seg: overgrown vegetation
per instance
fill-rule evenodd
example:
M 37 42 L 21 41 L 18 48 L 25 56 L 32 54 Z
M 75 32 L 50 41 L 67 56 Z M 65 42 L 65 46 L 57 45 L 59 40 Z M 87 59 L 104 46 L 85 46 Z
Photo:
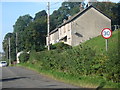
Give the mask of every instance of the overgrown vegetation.
M 119 87 L 117 86 L 120 82 L 120 69 L 119 71 L 120 66 L 119 66 L 120 64 L 118 56 L 118 52 L 120 53 L 118 50 L 120 47 L 118 44 L 118 34 L 120 34 L 120 31 L 115 31 L 114 30 L 113 35 L 109 40 L 109 48 L 107 52 L 105 50 L 105 40 L 100 36 L 86 42 L 79 46 L 67 49 L 64 49 L 64 50 L 60 48 L 49 51 L 35 52 L 31 52 L 30 57 L 28 64 L 29 64 L 32 66 L 36 65 L 37 68 L 41 70 L 50 71 L 50 70 L 59 72 L 63 72 L 65 75 L 68 74 L 74 77 L 80 77 L 82 76 L 87 78 L 88 80 L 90 76 L 91 78 L 96 77 L 94 78 L 99 77 L 98 79 L 100 79 L 99 84 L 103 82 L 105 83 L 103 84 L 108 84 L 108 82 L 113 82 L 114 86 L 113 87 Z M 93 83 L 95 82 L 92 79 Z M 111 85 L 109 86 L 112 87 Z M 77 80 L 79 80 L 78 78 Z M 61 46 L 61 43 L 60 44 Z M 31 63 L 33 64 L 30 64 Z M 91 81 L 90 82 L 91 84 Z
M 50 46 L 52 50 L 53 49 L 62 50 L 68 49 L 71 49 L 73 47 L 68 45 L 69 44 L 64 44 L 64 42 L 60 42 L 55 44 Z
M 19 59 L 21 63 L 24 63 L 28 61 L 29 59 L 29 54 L 26 52 L 24 52 L 20 54 Z

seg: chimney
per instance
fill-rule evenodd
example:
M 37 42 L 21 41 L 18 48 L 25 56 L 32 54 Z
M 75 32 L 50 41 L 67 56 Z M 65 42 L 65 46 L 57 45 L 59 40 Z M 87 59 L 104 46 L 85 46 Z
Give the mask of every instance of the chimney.
M 70 14 L 68 17 L 68 20 L 72 19 L 71 18 Z
M 91 4 L 92 5 L 92 0 L 89 0 L 88 1 L 88 8 Z M 93 0 L 94 2 L 96 0 Z
M 63 22 L 64 24 L 66 21 L 66 19 L 64 19 Z
M 82 2 L 80 5 L 80 11 L 84 10 L 84 4 Z

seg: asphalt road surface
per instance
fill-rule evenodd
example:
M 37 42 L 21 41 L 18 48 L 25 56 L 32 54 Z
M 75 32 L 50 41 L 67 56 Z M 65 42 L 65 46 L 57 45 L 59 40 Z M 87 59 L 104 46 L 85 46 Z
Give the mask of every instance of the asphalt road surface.
M 80 88 L 75 86 L 74 86 L 67 84 L 65 84 L 65 83 L 54 80 L 47 77 L 39 74 L 31 70 L 26 69 L 22 67 L 3 67 L 2 70 L 2 80 L 0 77 L 0 84 L 2 81 L 2 88 Z

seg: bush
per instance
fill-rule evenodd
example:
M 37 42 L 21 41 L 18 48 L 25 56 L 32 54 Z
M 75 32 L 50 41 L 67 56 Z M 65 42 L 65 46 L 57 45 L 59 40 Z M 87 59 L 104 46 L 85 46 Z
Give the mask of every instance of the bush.
M 29 59 L 29 54 L 25 52 L 21 54 L 20 54 L 19 58 L 22 63 L 23 61 L 23 63 L 28 61 Z
M 101 51 L 98 50 L 102 48 L 98 48 L 100 47 L 102 46 L 98 44 L 97 45 L 98 46 L 91 46 L 93 44 L 94 44 L 92 40 L 91 44 L 83 44 L 73 48 L 70 46 L 61 42 L 56 44 L 52 45 L 54 50 L 46 51 L 36 52 L 32 52 L 29 60 L 31 60 L 30 62 L 30 64 L 32 60 L 32 62 L 37 65 L 38 64 L 37 61 L 39 62 L 39 67 L 43 69 L 50 70 L 56 70 L 61 72 L 68 73 L 75 76 L 98 76 L 105 79 L 105 80 L 109 80 L 118 83 L 120 82 L 120 66 L 119 57 L 120 51 L 117 51 L 120 49 L 120 45 L 116 44 L 113 44 L 116 39 L 114 37 L 118 37 L 113 34 L 113 41 L 111 39 L 109 42 L 109 50 L 107 53 L 105 50 L 101 52 Z M 94 48 L 97 47 L 97 48 L 98 49 Z M 102 86 L 102 84 L 99 85 Z M 96 40 L 99 41 L 101 40 Z M 71 48 L 73 49 L 70 49 Z
M 31 52 L 30 55 L 30 59 L 29 59 L 32 64 L 37 64 L 39 61 L 39 67 L 46 70 L 54 70 L 61 71 L 65 73 L 68 73 L 75 76 L 78 75 L 89 76 L 96 75 L 105 78 L 107 80 L 109 80 L 115 82 L 120 82 L 119 78 L 120 78 L 119 74 L 120 72 L 119 67 L 120 69 L 119 64 L 118 51 L 116 50 L 115 49 L 108 53 L 96 53 L 96 50 L 88 46 L 84 46 L 80 45 L 78 47 L 74 47 L 71 49 L 61 50 L 64 46 L 63 44 L 56 44 L 56 46 L 58 45 L 58 49 L 54 50 L 47 51 L 35 52 Z M 63 45 L 63 47 L 61 46 Z M 113 53 L 115 54 L 112 54 Z
M 46 51 L 38 52 L 31 52 L 29 61 L 33 63 L 33 64 L 37 64 L 39 61 L 39 67 L 46 70 L 56 70 L 61 71 L 65 73 L 68 73 L 75 76 L 77 75 L 90 76 L 95 75 L 100 76 L 108 80 L 115 82 L 119 82 L 119 71 L 120 73 L 119 66 L 119 62 L 118 64 L 119 59 L 118 57 L 117 50 L 113 50 L 115 51 L 113 55 L 112 53 L 114 52 L 106 53 L 108 54 L 102 53 L 96 53 L 96 50 L 93 49 L 88 46 L 81 46 L 81 45 L 77 47 L 73 47 L 72 49 L 61 50 L 63 51 L 57 49 L 55 50 Z M 61 45 L 60 47 L 59 45 L 59 49 L 62 49 Z
M 120 51 L 116 50 L 118 49 L 113 49 L 115 50 L 112 50 L 112 52 L 108 52 L 108 55 L 109 59 L 106 63 L 106 65 L 107 69 L 106 67 L 107 73 L 106 78 L 109 80 L 111 80 L 115 82 L 120 82 L 120 63 L 119 59 L 120 61 L 119 56 Z M 120 46 L 119 47 L 120 49 Z M 114 53 L 114 54 L 113 55 L 113 53 Z
M 53 45 L 51 45 L 51 49 L 58 49 L 59 50 L 70 49 L 73 47 L 67 44 L 62 43 L 64 42 L 60 42 L 58 43 L 57 43 Z

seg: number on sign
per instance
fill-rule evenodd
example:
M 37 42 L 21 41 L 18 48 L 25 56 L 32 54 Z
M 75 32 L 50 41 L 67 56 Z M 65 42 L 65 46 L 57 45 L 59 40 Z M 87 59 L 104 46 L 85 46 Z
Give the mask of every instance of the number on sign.
M 109 39 L 112 35 L 112 31 L 108 28 L 104 28 L 101 33 L 102 37 L 106 39 Z
M 104 35 L 105 36 L 109 36 L 110 34 L 110 32 L 108 31 L 103 31 Z

